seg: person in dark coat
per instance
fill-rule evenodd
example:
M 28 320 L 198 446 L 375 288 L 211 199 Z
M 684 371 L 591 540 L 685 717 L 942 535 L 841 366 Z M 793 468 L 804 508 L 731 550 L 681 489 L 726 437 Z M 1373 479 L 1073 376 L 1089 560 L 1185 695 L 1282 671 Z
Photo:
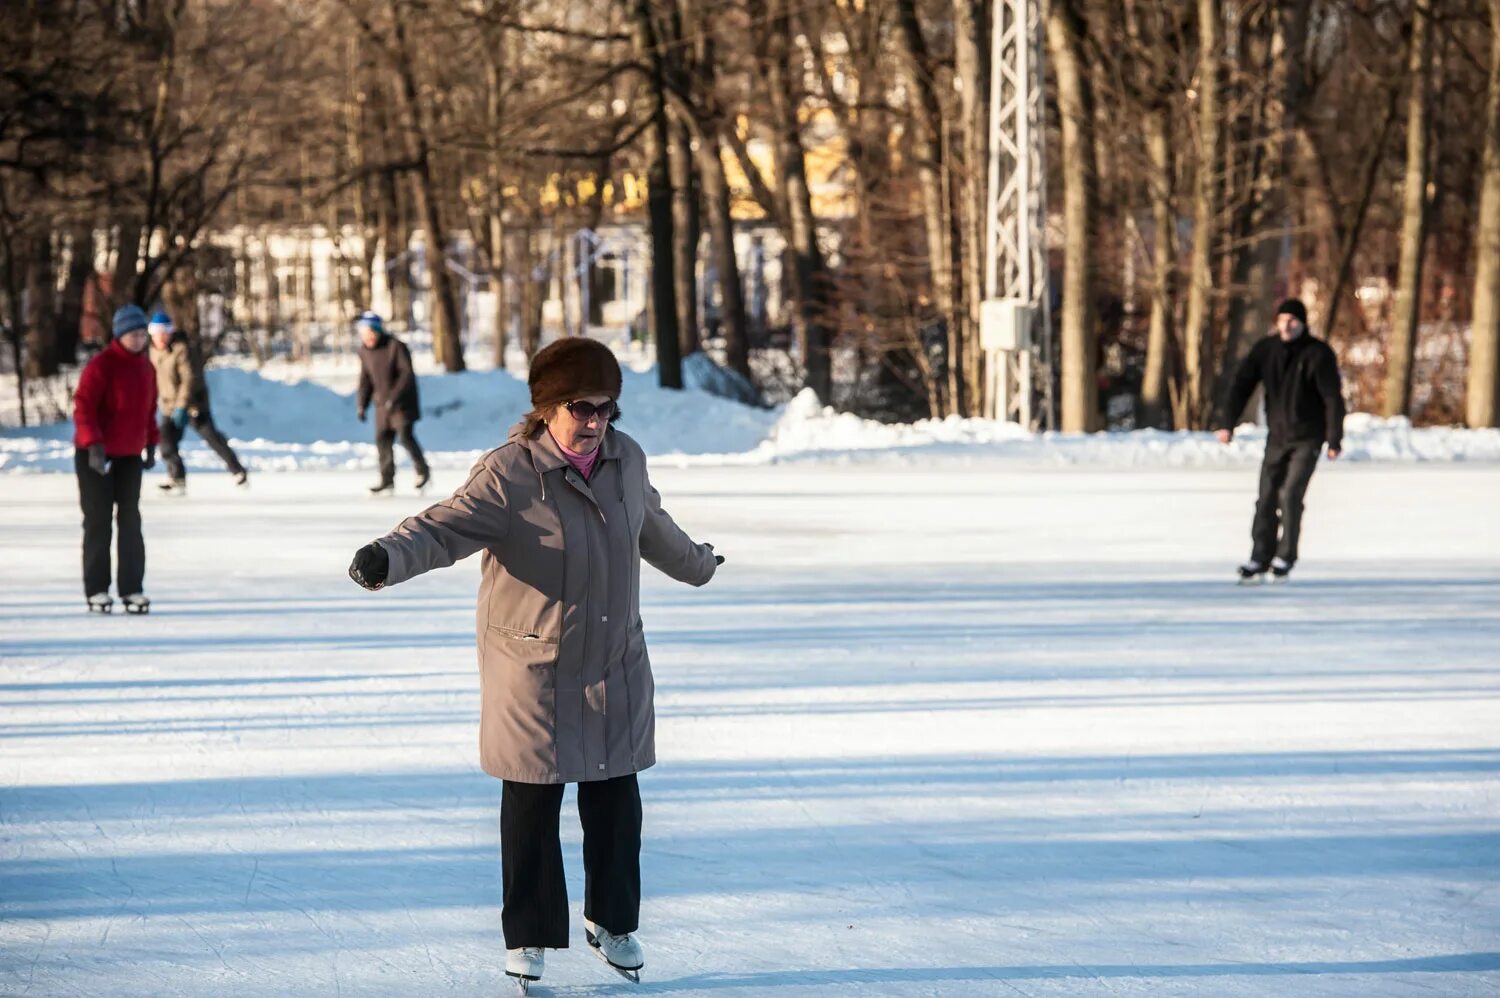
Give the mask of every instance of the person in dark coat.
M 387 333 L 380 315 L 367 311 L 358 318 L 357 325 L 361 338 L 360 356 L 361 370 L 357 394 L 358 419 L 365 422 L 372 401 L 376 408 L 375 440 L 379 455 L 380 481 L 369 490 L 373 495 L 394 489 L 395 465 L 393 445 L 398 438 L 411 457 L 416 474 L 415 488 L 422 489 L 430 479 L 429 467 L 413 432 L 414 423 L 420 418 L 418 388 L 409 351 L 404 343 Z
M 247 485 L 248 474 L 230 445 L 214 424 L 209 406 L 208 390 L 199 367 L 193 363 L 187 338 L 177 333 L 168 314 L 160 311 L 152 315 L 148 328 L 152 347 L 151 354 L 157 381 L 161 451 L 169 476 L 168 481 L 158 486 L 164 492 L 183 492 L 186 484 L 186 469 L 178 451 L 188 425 L 192 427 L 227 466 L 237 485 Z
M 1252 531 L 1251 559 L 1237 569 L 1242 581 L 1259 581 L 1269 569 L 1275 579 L 1286 579 L 1297 559 L 1304 497 L 1325 445 L 1330 461 L 1340 456 L 1345 409 L 1337 358 L 1330 346 L 1308 333 L 1306 308 L 1298 299 L 1288 299 L 1277 308 L 1276 333 L 1260 341 L 1239 365 L 1217 421 L 1217 437 L 1227 445 L 1232 439 L 1234 426 L 1257 386 L 1263 389 L 1268 434 Z
M 83 516 L 83 577 L 89 611 L 104 613 L 112 611 L 110 542 L 113 529 L 117 524 L 118 590 L 128 612 L 147 613 L 150 604 L 143 592 L 145 551 L 139 503 L 143 470 L 154 467 L 159 434 L 154 416 L 158 400 L 152 363 L 144 354 L 148 340 L 146 315 L 139 307 L 129 304 L 114 313 L 112 343 L 86 364 L 74 396 L 75 464 Z

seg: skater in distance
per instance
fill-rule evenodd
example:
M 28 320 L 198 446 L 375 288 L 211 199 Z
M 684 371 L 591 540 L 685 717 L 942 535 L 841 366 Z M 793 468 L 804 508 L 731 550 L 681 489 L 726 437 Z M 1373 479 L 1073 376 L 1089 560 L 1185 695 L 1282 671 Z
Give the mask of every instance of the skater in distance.
M 176 332 L 169 314 L 159 311 L 152 316 L 148 327 L 151 343 L 151 355 L 156 374 L 158 396 L 161 454 L 168 472 L 168 481 L 159 485 L 161 492 L 182 493 L 186 486 L 186 469 L 178 451 L 189 424 L 226 465 L 237 485 L 245 485 L 249 476 L 234 451 L 214 424 L 210 410 L 207 387 L 201 373 L 201 366 L 194 363 L 186 336 Z
M 1276 311 L 1276 332 L 1260 341 L 1238 367 L 1216 424 L 1218 440 L 1227 445 L 1232 440 L 1233 428 L 1257 386 L 1263 389 L 1268 434 L 1251 534 L 1251 558 L 1237 569 L 1242 582 L 1263 581 L 1268 569 L 1276 581 L 1286 580 L 1297 560 L 1305 495 L 1325 444 L 1330 461 L 1340 456 L 1345 409 L 1336 355 L 1327 343 L 1308 333 L 1306 308 L 1299 299 L 1286 299 Z
M 83 519 L 83 578 L 88 610 L 99 613 L 112 612 L 110 539 L 117 528 L 117 590 L 128 613 L 146 613 L 150 604 L 144 593 L 145 551 L 139 502 L 143 471 L 154 467 L 159 434 L 156 421 L 157 389 L 152 363 L 144 354 L 148 343 L 147 316 L 133 303 L 114 312 L 112 342 L 89 361 L 81 376 L 74 396 L 75 462 Z
M 641 560 L 674 579 L 698 587 L 710 581 L 722 560 L 708 544 L 696 543 L 672 520 L 651 483 L 642 447 L 613 425 L 620 417 L 621 371 L 612 351 L 595 340 L 570 336 L 538 352 L 528 375 L 532 408 L 511 430 L 505 443 L 483 456 L 456 492 L 357 552 L 348 574 L 371 591 L 400 583 L 478 553 L 483 557 L 476 621 L 481 694 L 480 759 L 484 771 L 503 781 L 501 800 L 502 923 L 507 951 L 506 971 L 523 991 L 544 972 L 544 951 L 569 946 L 569 916 L 558 826 L 565 783 L 576 783 L 585 868 L 584 927 L 592 950 L 617 971 L 636 981 L 645 959 L 638 939 L 642 806 L 636 774 L 656 763 L 652 674 L 639 613 Z
M 418 388 L 409 350 L 404 343 L 387 332 L 381 317 L 377 313 L 366 311 L 355 322 L 361 341 L 359 352 L 361 370 L 357 392 L 357 414 L 360 421 L 365 422 L 372 400 L 375 407 L 375 436 L 380 468 L 380 481 L 369 490 L 376 495 L 393 490 L 395 477 L 394 441 L 398 438 L 411 457 L 416 475 L 415 487 L 420 491 L 429 481 L 429 468 L 414 434 L 414 423 L 420 419 Z

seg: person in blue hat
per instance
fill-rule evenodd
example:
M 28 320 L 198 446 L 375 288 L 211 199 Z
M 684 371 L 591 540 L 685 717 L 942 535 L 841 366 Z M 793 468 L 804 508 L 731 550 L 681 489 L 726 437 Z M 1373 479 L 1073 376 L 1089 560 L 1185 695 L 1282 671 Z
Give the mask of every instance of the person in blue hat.
M 154 416 L 156 395 L 155 376 L 151 362 L 143 355 L 148 343 L 146 314 L 132 303 L 114 312 L 112 342 L 86 364 L 74 395 L 75 464 L 83 516 L 83 576 L 89 612 L 111 613 L 111 539 L 117 538 L 117 574 L 114 579 L 128 613 L 147 613 L 151 602 L 144 594 L 145 548 L 139 503 L 142 473 L 154 466 L 159 434 Z
M 158 485 L 163 492 L 184 492 L 186 484 L 186 470 L 178 448 L 189 424 L 227 466 L 237 485 L 247 485 L 248 474 L 232 448 L 214 424 L 209 405 L 208 391 L 199 366 L 193 363 L 187 338 L 176 331 L 169 314 L 160 310 L 150 318 L 148 326 L 152 347 L 152 359 L 156 373 L 161 451 L 169 476 L 168 481 Z
M 381 316 L 366 310 L 355 322 L 362 342 L 359 352 L 361 368 L 356 400 L 358 420 L 366 421 L 371 403 L 376 407 L 375 440 L 379 457 L 380 481 L 369 489 L 373 495 L 394 490 L 395 464 L 393 444 L 398 438 L 411 457 L 416 474 L 415 488 L 422 489 L 429 481 L 429 467 L 412 430 L 421 413 L 416 380 L 408 347 L 386 331 Z

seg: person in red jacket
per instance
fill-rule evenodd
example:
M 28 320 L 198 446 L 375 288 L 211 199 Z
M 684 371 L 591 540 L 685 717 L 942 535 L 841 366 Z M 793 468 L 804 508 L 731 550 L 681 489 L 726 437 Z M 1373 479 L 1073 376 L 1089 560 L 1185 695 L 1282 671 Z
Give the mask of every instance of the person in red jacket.
M 143 592 L 145 557 L 139 502 L 143 471 L 154 467 L 159 431 L 156 420 L 157 394 L 154 367 L 144 352 L 148 344 L 147 317 L 137 305 L 126 305 L 113 314 L 113 341 L 86 365 L 74 396 L 75 464 L 84 519 L 83 558 L 84 585 L 90 612 L 108 613 L 112 611 L 110 545 L 113 522 L 118 524 L 118 591 L 128 613 L 147 613 L 150 605 Z

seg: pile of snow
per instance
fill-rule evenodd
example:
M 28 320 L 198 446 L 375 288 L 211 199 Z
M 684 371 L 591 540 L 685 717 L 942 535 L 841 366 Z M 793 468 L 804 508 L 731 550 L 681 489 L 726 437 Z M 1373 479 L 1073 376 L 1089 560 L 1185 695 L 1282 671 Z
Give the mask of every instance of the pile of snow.
M 687 390 L 660 389 L 654 369 L 625 364 L 622 426 L 659 462 L 680 465 L 764 464 L 791 461 L 1009 460 L 1031 464 L 1173 467 L 1236 466 L 1258 462 L 1266 439 L 1264 429 L 1246 425 L 1227 448 L 1208 433 L 1145 431 L 1091 434 L 1031 433 L 1007 422 L 952 417 L 899 425 L 883 424 L 823 407 L 809 390 L 776 410 L 739 402 L 751 387 L 700 356 L 687 364 Z M 353 396 L 359 367 L 352 357 L 330 357 L 303 366 L 284 364 L 261 370 L 218 366 L 207 373 L 216 421 L 251 470 L 375 467 L 371 425 L 358 423 Z M 436 467 L 466 467 L 501 441 L 530 404 L 525 380 L 504 370 L 419 374 L 423 416 L 416 433 Z M 1352 461 L 1500 461 L 1500 431 L 1410 427 L 1409 421 L 1354 414 L 1346 422 L 1345 457 Z M 64 472 L 73 469 L 72 424 L 62 422 L 0 432 L 0 472 Z M 220 470 L 223 466 L 191 432 L 183 452 L 190 470 Z M 419 371 L 432 370 L 419 359 Z

